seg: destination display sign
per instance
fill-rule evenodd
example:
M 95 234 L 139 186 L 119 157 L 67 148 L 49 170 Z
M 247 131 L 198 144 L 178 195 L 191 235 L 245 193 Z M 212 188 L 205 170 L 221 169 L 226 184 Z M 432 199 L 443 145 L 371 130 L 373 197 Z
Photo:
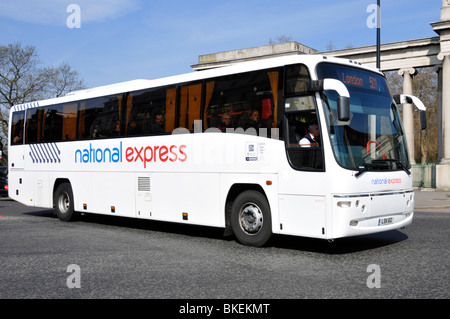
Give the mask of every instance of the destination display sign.
M 348 88 L 354 87 L 372 91 L 389 93 L 384 77 L 378 74 L 361 69 L 337 64 L 325 63 L 321 63 L 318 67 L 319 78 L 323 79 L 326 78 L 333 78 L 338 80 L 344 83 Z

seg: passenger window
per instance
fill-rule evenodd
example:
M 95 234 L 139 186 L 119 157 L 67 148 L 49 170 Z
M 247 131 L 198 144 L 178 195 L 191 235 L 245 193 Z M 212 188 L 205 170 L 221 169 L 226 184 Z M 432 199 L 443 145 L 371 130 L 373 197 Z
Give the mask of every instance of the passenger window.
M 25 111 L 20 111 L 18 112 L 14 112 L 12 117 L 12 121 L 11 134 L 12 138 L 11 145 L 19 145 L 23 144 L 23 135 Z
M 149 89 L 130 93 L 127 100 L 125 134 L 129 136 L 156 134 L 162 134 L 166 132 L 165 118 L 166 114 L 166 102 L 173 106 L 169 103 L 174 101 L 173 91 L 170 91 L 171 95 L 167 101 L 166 94 L 166 89 Z M 174 111 L 171 107 L 171 117 Z
M 241 128 L 244 130 L 254 128 L 258 134 L 259 128 L 266 128 L 270 134 L 270 129 L 278 127 L 278 107 L 280 95 L 279 90 L 282 86 L 280 82 L 283 77 L 279 70 L 264 70 L 260 71 L 252 72 L 242 74 L 220 77 L 206 83 L 206 95 L 204 121 L 204 129 L 212 127 L 218 128 L 225 132 L 227 128 Z
M 42 141 L 47 142 L 60 141 L 62 138 L 63 115 L 62 110 L 62 105 L 52 105 L 44 108 L 43 129 L 43 136 Z
M 64 114 L 63 119 L 62 136 L 63 140 L 72 140 L 76 138 L 77 113 L 78 103 L 70 103 L 72 104 L 67 104 L 63 105 L 63 110 Z
M 194 128 L 194 120 L 201 120 L 202 84 L 191 84 L 193 85 L 182 86 L 180 89 L 180 120 L 179 127 L 183 127 L 188 129 L 193 132 Z
M 40 108 L 31 108 L 26 110 L 26 129 L 25 140 L 26 144 L 31 144 L 41 142 L 42 138 L 42 130 L 44 114 L 44 110 Z
M 122 135 L 121 120 L 121 116 L 122 96 L 110 96 L 108 97 L 104 97 L 86 100 L 81 102 L 80 103 L 78 111 L 78 139 L 91 138 L 98 138 Z

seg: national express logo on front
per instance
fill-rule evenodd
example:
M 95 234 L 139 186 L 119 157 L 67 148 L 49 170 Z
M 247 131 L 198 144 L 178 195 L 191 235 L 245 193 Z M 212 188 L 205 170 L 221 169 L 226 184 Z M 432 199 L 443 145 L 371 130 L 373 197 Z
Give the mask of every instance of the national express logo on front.
M 149 163 L 181 162 L 185 162 L 187 158 L 186 145 L 178 145 L 174 144 L 170 145 L 158 145 L 136 146 L 124 147 L 123 142 L 119 142 L 115 147 L 96 147 L 91 143 L 85 148 L 80 148 L 75 150 L 74 159 L 75 164 L 85 164 L 89 163 L 93 164 L 112 163 L 121 163 L 125 162 L 132 163 L 142 163 L 145 169 Z

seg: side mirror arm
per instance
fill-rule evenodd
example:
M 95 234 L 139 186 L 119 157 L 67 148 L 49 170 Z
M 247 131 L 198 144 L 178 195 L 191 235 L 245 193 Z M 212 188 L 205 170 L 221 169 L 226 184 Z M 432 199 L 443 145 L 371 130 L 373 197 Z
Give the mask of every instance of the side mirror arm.
M 341 121 L 348 121 L 350 118 L 350 96 L 349 92 L 347 88 L 341 81 L 335 79 L 327 78 L 322 80 L 310 81 L 309 86 L 310 91 L 317 92 L 321 92 L 327 90 L 332 90 L 336 91 L 339 95 L 337 100 L 338 120 Z

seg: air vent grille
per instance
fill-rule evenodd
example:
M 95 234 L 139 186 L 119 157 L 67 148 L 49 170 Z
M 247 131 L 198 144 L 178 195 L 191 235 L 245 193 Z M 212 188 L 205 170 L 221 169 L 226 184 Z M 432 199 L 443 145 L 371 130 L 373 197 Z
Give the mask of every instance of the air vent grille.
M 149 192 L 151 191 L 150 184 L 150 177 L 138 177 L 138 191 L 145 192 Z

